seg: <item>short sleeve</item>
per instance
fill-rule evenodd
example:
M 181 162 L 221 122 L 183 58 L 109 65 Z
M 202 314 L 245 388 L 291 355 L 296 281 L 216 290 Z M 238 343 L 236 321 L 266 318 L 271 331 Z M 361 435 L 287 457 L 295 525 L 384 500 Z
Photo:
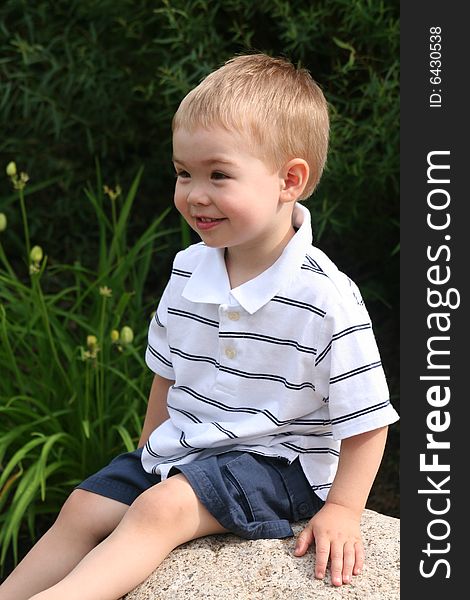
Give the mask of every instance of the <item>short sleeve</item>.
M 170 292 L 170 281 L 164 290 L 156 311 L 151 320 L 149 325 L 148 336 L 148 343 L 145 356 L 146 363 L 153 372 L 165 378 L 172 380 L 175 378 L 167 336 L 168 301 Z
M 315 361 L 320 390 L 329 408 L 333 438 L 339 440 L 390 424 L 398 420 L 398 415 L 390 402 L 389 392 L 370 318 L 357 287 L 350 281 L 350 293 L 346 294 L 331 310 L 325 317 L 319 341 L 319 347 Z

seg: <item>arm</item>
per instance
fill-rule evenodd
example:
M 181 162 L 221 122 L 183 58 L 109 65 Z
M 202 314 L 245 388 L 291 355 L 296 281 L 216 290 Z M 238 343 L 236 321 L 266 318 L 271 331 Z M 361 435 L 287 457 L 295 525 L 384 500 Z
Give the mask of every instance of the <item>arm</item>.
M 350 582 L 352 574 L 356 575 L 361 572 L 364 560 L 364 553 L 360 529 L 360 519 L 383 455 L 387 434 L 387 426 L 342 440 L 339 461 L 336 475 L 324 506 L 310 521 L 297 540 L 295 553 L 298 557 L 304 555 L 310 545 L 315 541 L 316 551 L 315 577 L 324 578 L 327 562 L 330 556 L 332 584 L 337 585 Z
M 174 381 L 163 378 L 159 375 L 155 374 L 149 395 L 148 404 L 142 431 L 138 446 L 139 448 L 144 446 L 153 430 L 157 428 L 162 423 L 169 418 L 167 407 L 167 395 L 170 387 L 173 385 Z

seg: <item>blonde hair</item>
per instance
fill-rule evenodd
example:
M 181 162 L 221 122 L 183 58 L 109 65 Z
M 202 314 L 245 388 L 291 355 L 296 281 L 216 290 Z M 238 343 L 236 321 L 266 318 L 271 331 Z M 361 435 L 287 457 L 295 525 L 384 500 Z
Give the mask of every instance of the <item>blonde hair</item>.
M 209 128 L 218 126 L 247 135 L 251 140 L 250 151 L 275 169 L 279 169 L 291 158 L 303 158 L 310 166 L 310 175 L 301 199 L 305 199 L 312 194 L 319 181 L 326 161 L 329 133 L 328 107 L 324 95 L 307 70 L 296 67 L 285 58 L 273 58 L 263 54 L 250 54 L 237 56 L 229 60 L 221 67 L 204 78 L 200 84 L 185 96 L 174 116 L 172 125 L 173 131 L 183 127 L 191 131 L 198 127 Z

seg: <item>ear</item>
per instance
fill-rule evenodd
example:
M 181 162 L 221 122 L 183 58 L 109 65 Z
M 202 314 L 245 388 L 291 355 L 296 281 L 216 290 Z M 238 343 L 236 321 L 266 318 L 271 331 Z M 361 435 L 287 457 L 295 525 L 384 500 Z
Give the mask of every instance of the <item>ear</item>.
M 306 186 L 309 176 L 310 170 L 306 160 L 299 158 L 295 158 L 288 161 L 280 170 L 280 178 L 281 188 L 279 198 L 281 202 L 295 202 L 302 194 Z

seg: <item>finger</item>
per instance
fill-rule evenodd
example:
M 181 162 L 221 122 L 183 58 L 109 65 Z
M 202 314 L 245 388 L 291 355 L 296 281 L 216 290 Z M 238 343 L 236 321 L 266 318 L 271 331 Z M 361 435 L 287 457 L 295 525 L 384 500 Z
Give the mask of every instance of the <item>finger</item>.
M 343 554 L 343 561 L 342 578 L 342 582 L 346 584 L 350 583 L 352 578 L 353 569 L 355 566 L 356 556 L 354 542 L 348 542 L 344 545 Z
M 354 547 L 355 553 L 355 562 L 353 572 L 354 575 L 358 575 L 362 572 L 364 564 L 364 548 L 362 542 L 356 542 Z
M 339 541 L 340 542 L 332 542 L 330 552 L 330 567 L 332 584 L 336 586 L 341 586 L 343 582 L 342 576 L 343 566 L 343 542 Z
M 306 552 L 313 541 L 314 537 L 313 533 L 310 528 L 305 528 L 299 535 L 296 542 L 294 553 L 297 556 L 303 556 Z
M 315 577 L 319 579 L 323 579 L 325 575 L 327 565 L 330 552 L 330 543 L 328 538 L 320 538 L 316 540 L 315 565 Z

